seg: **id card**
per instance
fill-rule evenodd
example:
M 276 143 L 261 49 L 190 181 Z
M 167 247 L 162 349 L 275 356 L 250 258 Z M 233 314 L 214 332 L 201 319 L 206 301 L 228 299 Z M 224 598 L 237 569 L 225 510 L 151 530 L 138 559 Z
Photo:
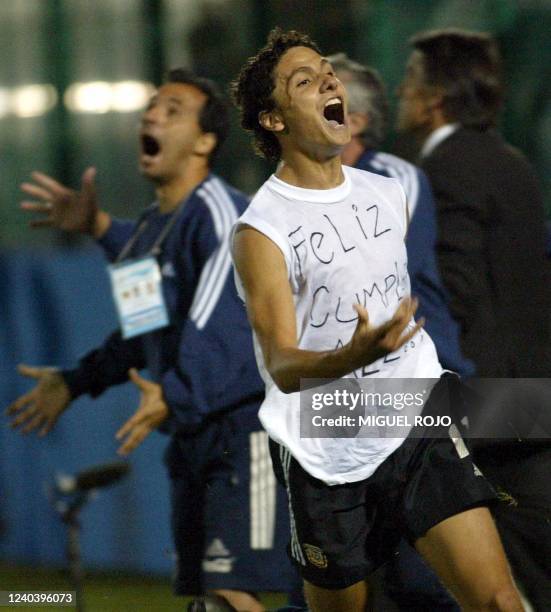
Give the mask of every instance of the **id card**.
M 119 317 L 123 338 L 126 339 L 164 327 L 168 325 L 169 319 L 162 291 L 161 281 L 162 277 L 157 260 L 152 256 L 108 266 L 110 276 L 112 291 Z

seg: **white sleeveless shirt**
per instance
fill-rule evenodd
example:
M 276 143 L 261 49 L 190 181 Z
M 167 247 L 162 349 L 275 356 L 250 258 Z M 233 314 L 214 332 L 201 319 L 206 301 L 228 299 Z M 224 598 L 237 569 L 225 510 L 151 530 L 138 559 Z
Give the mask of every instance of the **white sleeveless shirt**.
M 351 339 L 357 324 L 357 315 L 352 304 L 359 303 L 368 310 L 371 325 L 379 325 L 390 319 L 402 299 L 410 294 L 410 288 L 404 239 L 407 227 L 407 206 L 403 189 L 397 180 L 343 166 L 344 182 L 336 188 L 325 190 L 302 189 L 284 182 L 273 175 L 263 185 L 235 226 L 247 224 L 264 234 L 278 246 L 284 256 L 295 304 L 298 347 L 306 350 L 321 351 L 333 350 L 344 345 Z M 403 443 L 403 438 L 300 438 L 300 393 L 281 393 L 266 369 L 259 344 L 255 336 L 254 340 L 257 363 L 266 387 L 266 396 L 259 413 L 262 424 L 272 439 L 286 447 L 307 472 L 330 485 L 363 480 L 372 474 L 381 462 Z M 439 378 L 442 372 L 433 342 L 422 329 L 408 345 L 352 374 L 358 377 L 415 378 Z M 236 273 L 236 283 L 239 295 L 244 299 L 243 287 Z

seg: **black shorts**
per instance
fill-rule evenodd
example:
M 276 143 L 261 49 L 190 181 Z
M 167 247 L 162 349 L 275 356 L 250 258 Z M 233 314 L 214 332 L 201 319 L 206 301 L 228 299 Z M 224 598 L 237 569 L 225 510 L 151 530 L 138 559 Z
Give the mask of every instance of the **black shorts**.
M 406 537 L 412 544 L 431 528 L 447 518 L 473 507 L 489 505 L 496 497 L 493 489 L 474 465 L 463 443 L 457 447 L 444 429 L 442 438 L 409 438 L 379 466 L 373 475 L 362 481 L 330 486 L 308 474 L 285 448 L 270 440 L 272 459 L 277 478 L 287 487 L 291 524 L 291 540 L 287 551 L 304 579 L 315 585 L 330 589 L 345 588 L 365 578 L 393 554 L 401 538 Z M 446 383 L 446 379 L 442 379 L 433 390 Z

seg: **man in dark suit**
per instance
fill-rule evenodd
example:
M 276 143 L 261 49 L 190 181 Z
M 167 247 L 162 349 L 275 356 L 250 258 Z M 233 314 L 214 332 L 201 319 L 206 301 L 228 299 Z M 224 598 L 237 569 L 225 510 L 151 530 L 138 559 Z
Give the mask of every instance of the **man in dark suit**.
M 524 377 L 550 375 L 545 358 L 549 337 L 549 314 L 551 310 L 551 297 L 545 250 L 545 222 L 542 195 L 532 168 L 520 153 L 505 143 L 494 129 L 502 101 L 502 89 L 499 53 L 495 42 L 489 35 L 456 30 L 441 30 L 418 35 L 411 41 L 414 47 L 400 91 L 399 129 L 416 132 L 424 141 L 421 153 L 421 165 L 431 181 L 437 202 L 438 234 L 437 254 L 442 277 L 450 295 L 452 313 L 461 325 L 461 343 L 464 354 L 474 361 L 478 375 L 493 377 Z
M 458 30 L 442 30 L 423 33 L 412 39 L 413 49 L 399 93 L 400 99 L 398 128 L 417 136 L 421 144 L 421 165 L 431 181 L 436 199 L 438 228 L 437 255 L 442 279 L 449 293 L 451 312 L 459 322 L 462 351 L 474 362 L 478 376 L 515 378 L 550 376 L 548 354 L 551 289 L 546 258 L 545 222 L 542 195 L 532 168 L 522 155 L 506 143 L 495 130 L 503 93 L 499 52 L 496 43 L 489 35 Z M 535 610 L 547 610 L 551 604 L 551 495 L 548 484 L 551 461 L 549 440 L 477 440 L 474 446 L 475 461 L 509 501 L 495 508 L 496 520 L 514 571 Z M 536 532 L 539 546 L 533 545 Z

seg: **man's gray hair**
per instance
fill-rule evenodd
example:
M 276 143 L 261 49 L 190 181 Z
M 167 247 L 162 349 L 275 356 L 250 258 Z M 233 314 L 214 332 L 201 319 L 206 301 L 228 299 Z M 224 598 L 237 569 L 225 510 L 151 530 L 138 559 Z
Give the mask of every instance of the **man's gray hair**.
M 376 70 L 352 60 L 344 53 L 337 53 L 327 58 L 337 75 L 347 73 L 351 79 L 345 84 L 349 99 L 349 112 L 365 113 L 368 117 L 368 124 L 365 131 L 360 135 L 366 148 L 378 148 L 383 142 L 386 136 L 388 117 L 388 102 L 384 83 Z

